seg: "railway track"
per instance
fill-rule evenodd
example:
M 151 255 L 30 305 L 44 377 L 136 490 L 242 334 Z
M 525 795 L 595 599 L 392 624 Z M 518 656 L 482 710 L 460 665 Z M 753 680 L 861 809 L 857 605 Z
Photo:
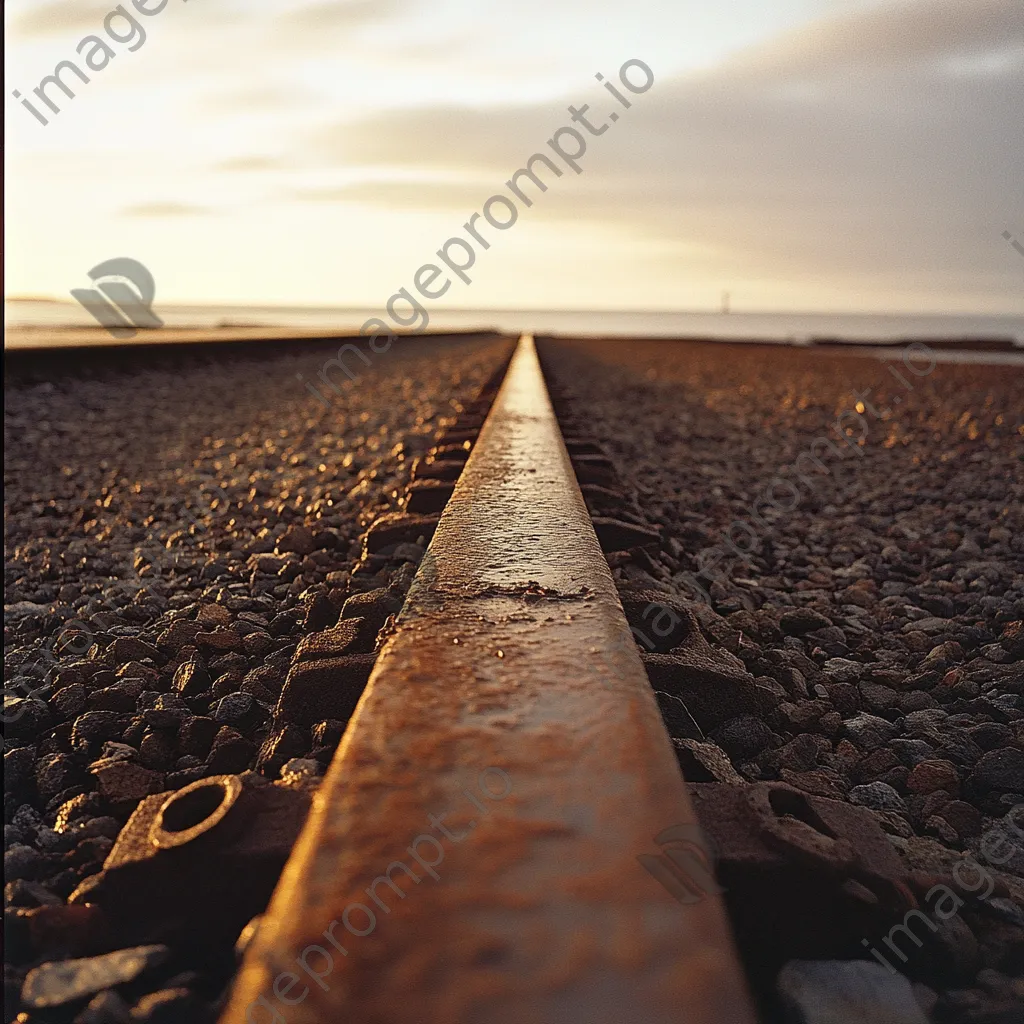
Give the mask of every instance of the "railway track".
M 394 1021 L 525 1020 L 751 1020 L 719 903 L 708 897 L 685 913 L 635 860 L 667 826 L 696 821 L 550 405 L 532 339 L 525 336 L 435 529 L 429 550 L 365 690 L 298 846 L 245 962 L 225 1021 L 242 1020 L 254 1009 L 271 1010 L 283 965 L 309 962 L 320 980 L 308 985 L 298 976 L 288 1020 L 376 1019 Z M 403 856 L 419 879 L 395 868 L 394 881 L 365 896 L 366 886 Z M 480 416 L 470 414 L 450 442 L 478 429 Z M 451 817 L 431 830 L 429 816 Z
M 350 1019 L 389 1022 L 737 1022 L 768 1020 L 926 1022 L 907 979 L 893 971 L 877 938 L 930 911 L 936 885 L 965 895 L 946 870 L 908 872 L 870 811 L 781 782 L 746 782 L 707 736 L 739 719 L 778 717 L 781 699 L 718 642 L 709 642 L 700 609 L 645 584 L 665 568 L 651 559 L 661 536 L 558 387 L 545 382 L 543 346 L 528 336 L 428 454 L 416 462 L 400 510 L 368 524 L 354 594 L 293 652 L 254 774 L 210 773 L 174 793 L 154 793 L 139 804 L 100 871 L 68 900 L 99 938 L 79 951 L 195 942 L 221 965 L 236 935 L 240 967 L 220 1021 L 302 1024 Z M 298 762 L 311 729 L 319 750 L 338 749 L 320 785 Z M 935 966 L 960 971 L 950 946 L 925 934 Z M 40 998 L 25 1023 L 64 1019 Z M 408 571 L 401 587 L 391 574 L 403 564 Z

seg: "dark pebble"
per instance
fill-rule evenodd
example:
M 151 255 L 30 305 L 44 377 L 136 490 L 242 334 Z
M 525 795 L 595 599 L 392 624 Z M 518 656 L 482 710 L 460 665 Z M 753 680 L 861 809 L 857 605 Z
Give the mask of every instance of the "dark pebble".
M 55 754 L 42 757 L 37 764 L 36 775 L 36 785 L 41 798 L 48 800 L 72 786 L 84 784 L 88 779 L 83 762 L 77 757 L 66 754 Z
M 173 682 L 174 688 L 184 696 L 189 697 L 204 693 L 211 687 L 212 681 L 204 664 L 197 657 L 179 666 L 174 675 Z
M 13 792 L 20 789 L 33 780 L 35 774 L 37 752 L 33 747 L 23 746 L 9 749 L 4 754 L 4 786 L 5 792 Z
M 205 760 L 209 753 L 210 749 L 219 727 L 217 722 L 212 718 L 204 716 L 195 716 L 184 719 L 181 723 L 179 729 L 179 749 L 183 755 L 191 755 Z
M 997 750 L 990 750 L 977 760 L 970 777 L 970 784 L 979 791 L 1014 792 L 1024 791 L 1024 751 L 1014 747 L 1007 747 Z
M 73 1024 L 131 1024 L 131 1008 L 117 992 L 111 989 L 100 993 L 93 998 L 88 1004 L 75 1018 Z
M 737 717 L 712 731 L 711 738 L 723 749 L 727 752 L 734 763 L 749 761 L 769 747 L 778 745 L 778 739 L 769 727 L 762 719 L 749 715 Z
M 234 725 L 248 718 L 252 713 L 256 703 L 251 694 L 243 692 L 235 692 L 225 696 L 213 706 L 212 711 L 214 720 L 223 725 Z
M 86 997 L 114 986 L 133 981 L 166 961 L 171 953 L 166 946 L 153 945 L 131 948 L 89 958 L 49 962 L 31 970 L 26 977 L 22 992 L 22 1003 L 30 1009 L 43 1010 L 74 1003 Z
M 85 748 L 94 743 L 119 738 L 126 727 L 127 719 L 125 715 L 107 711 L 96 711 L 82 714 L 75 720 L 72 741 L 77 748 Z
M 16 879 L 6 883 L 4 893 L 5 905 L 26 908 L 45 906 L 60 905 L 63 901 L 43 885 L 38 882 L 25 879 Z
M 214 740 L 206 763 L 209 774 L 237 774 L 248 769 L 256 754 L 256 746 L 230 726 L 226 725 L 221 727 Z
M 13 845 L 4 853 L 4 876 L 6 880 L 33 879 L 37 877 L 44 864 L 42 855 L 35 849 L 26 845 Z
M 85 709 L 89 695 L 88 691 L 83 684 L 77 683 L 61 688 L 49 701 L 51 707 L 61 719 L 71 719 L 76 717 Z

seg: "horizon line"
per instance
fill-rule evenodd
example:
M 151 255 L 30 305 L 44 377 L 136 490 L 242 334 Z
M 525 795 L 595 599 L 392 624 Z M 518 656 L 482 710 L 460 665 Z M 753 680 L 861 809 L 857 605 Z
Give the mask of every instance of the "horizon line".
M 719 307 L 693 308 L 675 308 L 512 307 L 441 307 L 431 308 L 431 314 L 455 313 L 540 314 L 564 314 L 709 315 L 725 317 L 736 316 L 840 316 L 861 317 L 884 316 L 969 317 L 1024 317 L 1024 311 L 1007 310 L 1000 312 L 968 311 L 916 310 L 858 311 L 846 309 L 732 309 L 727 313 Z M 238 302 L 217 302 L 173 301 L 159 304 L 165 309 L 237 310 L 331 312 L 373 312 L 377 307 L 373 305 L 311 305 L 261 304 Z M 75 308 L 77 304 L 70 300 L 52 296 L 4 295 L 4 303 L 42 303 Z

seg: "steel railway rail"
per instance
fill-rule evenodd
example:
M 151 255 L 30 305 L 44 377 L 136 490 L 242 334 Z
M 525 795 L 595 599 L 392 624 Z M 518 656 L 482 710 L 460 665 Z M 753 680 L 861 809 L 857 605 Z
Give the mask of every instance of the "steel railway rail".
M 714 894 L 684 908 L 636 860 L 668 826 L 694 824 L 696 818 L 552 410 L 532 337 L 524 336 L 443 513 L 398 620 L 378 660 L 245 962 L 222 1022 L 322 1022 L 349 1019 L 397 1022 L 742 1022 L 753 1020 L 721 904 Z

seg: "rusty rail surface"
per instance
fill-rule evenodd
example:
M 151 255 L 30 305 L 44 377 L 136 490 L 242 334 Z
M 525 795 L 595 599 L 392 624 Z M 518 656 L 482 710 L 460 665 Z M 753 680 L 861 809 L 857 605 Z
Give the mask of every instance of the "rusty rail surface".
M 636 859 L 659 852 L 653 838 L 672 826 L 697 821 L 557 426 L 531 337 L 524 336 L 365 692 L 313 805 L 309 818 L 245 960 L 222 1022 L 444 1024 L 744 1023 L 754 1020 L 717 896 L 682 906 Z

